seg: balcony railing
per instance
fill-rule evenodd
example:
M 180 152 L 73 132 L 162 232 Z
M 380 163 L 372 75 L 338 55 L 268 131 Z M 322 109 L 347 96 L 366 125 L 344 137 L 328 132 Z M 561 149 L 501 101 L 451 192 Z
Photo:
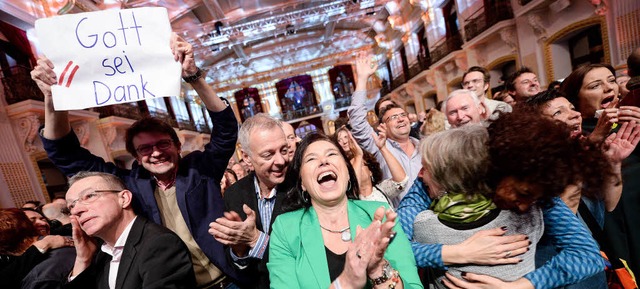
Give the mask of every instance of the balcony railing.
M 423 69 L 422 69 L 420 64 L 417 62 L 415 63 L 413 63 L 409 68 L 409 75 L 408 79 L 410 79 L 414 77 L 420 73 Z
M 501 21 L 513 18 L 513 11 L 509 0 L 498 0 L 495 4 L 489 7 L 482 7 L 476 11 L 466 20 L 465 31 L 466 41 L 469 41 L 488 29 L 492 26 Z
M 313 115 L 319 114 L 323 111 L 321 107 L 317 105 L 307 107 L 295 110 L 291 110 L 285 111 L 282 112 L 282 116 L 284 121 L 288 121 L 297 119 Z
M 182 130 L 185 130 L 196 131 L 196 127 L 192 121 L 190 120 L 179 119 L 178 121 L 177 119 L 178 128 Z
M 158 118 L 164 121 L 169 124 L 173 127 L 177 127 L 179 128 L 178 124 L 175 118 L 174 118 L 168 113 L 163 112 L 159 112 L 155 111 L 157 112 L 150 112 L 151 116 Z
M 30 99 L 43 101 L 44 97 L 37 85 L 31 78 L 30 73 L 30 68 L 23 66 L 14 66 L 7 69 L 0 70 L 0 79 L 1 77 L 7 104 L 13 104 Z
M 196 121 L 195 126 L 195 130 L 201 133 L 210 134 L 211 132 L 211 130 L 207 124 L 204 120 L 200 120 L 202 121 Z
M 462 39 L 459 33 L 456 33 L 452 36 L 444 38 L 437 43 L 435 49 L 430 52 L 431 59 L 433 63 L 438 61 L 445 57 L 452 52 L 461 49 Z
M 406 79 L 404 74 L 402 74 L 392 80 L 390 89 L 393 90 L 397 88 L 406 82 Z
M 334 108 L 335 110 L 349 106 L 351 102 L 351 98 L 350 96 L 348 97 L 344 97 L 336 99 L 334 103 Z
M 432 62 L 432 60 L 428 51 L 427 52 L 424 56 L 420 54 L 418 54 L 418 61 L 420 65 L 421 70 L 426 70 L 431 66 Z
M 121 104 L 99 107 L 93 108 L 93 110 L 100 113 L 100 118 L 110 117 L 111 116 L 116 116 L 136 120 L 142 119 L 142 114 L 137 104 L 133 103 L 132 104 L 124 103 L 126 104 Z

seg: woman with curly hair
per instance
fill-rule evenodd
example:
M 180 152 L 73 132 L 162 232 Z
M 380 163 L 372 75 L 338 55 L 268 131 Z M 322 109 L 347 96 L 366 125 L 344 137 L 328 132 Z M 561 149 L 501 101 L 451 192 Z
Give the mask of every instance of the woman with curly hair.
M 333 139 L 338 143 L 347 156 L 356 173 L 360 187 L 359 199 L 366 200 L 384 202 L 393 207 L 391 200 L 399 195 L 407 185 L 409 180 L 402 166 L 392 153 L 386 147 L 386 135 L 383 130 L 377 135 L 372 136 L 387 164 L 393 178 L 384 180 L 382 178 L 383 174 L 378 161 L 372 154 L 362 149 L 354 139 L 347 127 L 343 126 L 338 129 L 334 135 Z
M 586 190 L 601 191 L 605 185 L 602 179 L 613 175 L 605 157 L 598 148 L 591 146 L 584 146 L 579 139 L 570 138 L 570 131 L 565 125 L 520 108 L 516 108 L 513 113 L 503 115 L 489 126 L 488 152 L 491 164 L 488 174 L 489 195 L 499 209 L 525 212 L 535 205 L 542 209 L 545 229 L 544 238 L 548 238 L 558 253 L 550 260 L 537 269 L 511 284 L 490 276 L 467 273 L 462 280 L 448 274 L 445 283 L 451 288 L 468 288 L 482 284 L 488 288 L 554 288 L 578 282 L 602 271 L 604 264 L 596 243 L 587 230 L 564 203 L 558 197 L 567 186 L 579 183 L 585 184 Z
M 459 128 L 448 130 L 431 135 L 421 141 L 420 150 L 423 161 L 423 181 L 429 186 L 429 196 L 433 201 L 429 209 L 417 214 L 414 223 L 414 240 L 421 243 L 451 245 L 461 243 L 481 231 L 496 228 L 507 228 L 506 235 L 525 234 L 534 245 L 541 237 L 544 229 L 541 208 L 534 206 L 523 213 L 510 210 L 500 210 L 488 196 L 493 192 L 485 180 L 490 165 L 487 146 L 488 134 L 482 125 L 470 125 Z M 446 270 L 428 269 L 433 276 L 429 281 L 431 288 L 445 288 L 442 282 L 445 271 L 459 278 L 463 272 L 489 275 L 505 281 L 515 281 L 535 269 L 535 246 L 531 246 L 531 250 L 524 248 L 520 250 L 509 249 L 505 256 L 518 255 L 519 262 L 512 264 L 498 264 L 491 266 L 471 264 L 450 264 Z

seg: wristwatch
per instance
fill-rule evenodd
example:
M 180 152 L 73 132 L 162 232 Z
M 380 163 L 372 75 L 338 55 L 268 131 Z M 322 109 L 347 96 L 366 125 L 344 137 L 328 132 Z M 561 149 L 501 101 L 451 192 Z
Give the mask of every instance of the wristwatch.
M 183 80 L 188 83 L 192 83 L 196 81 L 203 76 L 204 76 L 204 71 L 198 67 L 198 68 L 195 74 L 189 76 L 183 77 Z

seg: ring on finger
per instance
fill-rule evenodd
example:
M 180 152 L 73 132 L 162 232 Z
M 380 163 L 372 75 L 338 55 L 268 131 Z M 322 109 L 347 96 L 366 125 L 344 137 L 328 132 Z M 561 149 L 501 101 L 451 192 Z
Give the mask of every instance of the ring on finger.
M 508 251 L 505 256 L 505 258 L 509 258 L 511 256 L 512 252 L 510 251 Z

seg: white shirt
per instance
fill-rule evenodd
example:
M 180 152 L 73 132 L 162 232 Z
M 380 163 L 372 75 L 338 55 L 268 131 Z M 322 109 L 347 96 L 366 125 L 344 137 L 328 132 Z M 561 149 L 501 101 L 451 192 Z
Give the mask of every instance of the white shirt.
M 127 239 L 133 224 L 137 216 L 127 225 L 127 226 L 122 233 L 118 238 L 114 246 L 112 247 L 105 243 L 101 246 L 101 250 L 106 253 L 112 256 L 112 260 L 110 262 L 109 273 L 109 277 L 108 281 L 110 289 L 116 289 L 116 280 L 119 266 L 123 250 Z

